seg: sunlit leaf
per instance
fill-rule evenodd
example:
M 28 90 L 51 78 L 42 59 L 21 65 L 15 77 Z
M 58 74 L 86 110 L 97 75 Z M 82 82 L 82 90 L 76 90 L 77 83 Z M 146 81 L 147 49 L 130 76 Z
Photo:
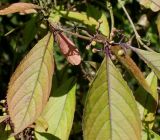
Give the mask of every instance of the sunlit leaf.
M 143 131 L 142 140 L 160 140 L 160 136 L 153 131 L 148 129 L 144 130 Z
M 38 131 L 46 131 L 48 129 L 48 125 L 47 120 L 45 120 L 41 115 L 36 121 L 36 125 L 35 129 Z
M 142 87 L 138 88 L 138 89 L 134 94 L 135 98 L 136 98 L 139 110 L 141 117 L 141 119 L 144 125 L 149 128 L 151 129 L 153 127 L 155 116 L 156 111 L 158 103 L 158 99 L 157 86 L 157 78 L 153 72 L 151 72 L 146 79 L 151 88 L 152 92 L 151 93 L 147 93 Z
M 99 25 L 98 21 L 96 20 L 99 20 L 95 18 L 99 18 L 94 16 L 96 15 L 92 16 L 94 15 L 88 15 L 87 13 L 83 12 L 79 13 L 81 12 L 65 11 L 59 11 L 60 16 L 58 17 L 62 16 L 71 20 L 83 23 L 84 24 L 91 27 L 95 27 Z M 97 11 L 97 13 L 100 13 L 99 19 L 103 21 L 101 25 L 99 31 L 100 29 L 101 33 L 107 36 L 109 35 L 109 26 L 108 21 L 106 17 L 106 15 L 104 11 Z M 59 21 L 59 19 L 57 16 L 55 19 L 55 15 L 51 13 L 50 16 L 49 20 L 50 19 L 53 19 L 54 17 L 54 21 L 57 21 L 57 17 Z
M 102 12 L 102 16 L 101 14 L 100 20 L 103 22 L 100 24 L 100 29 L 99 29 L 103 34 L 104 35 L 108 37 L 109 35 L 109 31 L 110 33 L 109 29 L 109 25 L 106 14 L 103 10 Z
M 160 10 L 160 4 L 159 0 L 139 0 L 141 5 L 146 6 L 144 7 L 149 8 L 153 11 L 156 12 Z
M 38 42 L 21 62 L 12 76 L 9 83 L 9 87 L 7 96 L 7 100 L 9 115 L 14 125 L 14 132 L 17 133 L 21 132 L 24 129 L 34 122 L 43 110 L 44 107 L 48 99 L 50 92 L 52 81 L 52 77 L 54 69 L 53 52 L 53 37 L 49 32 L 45 37 Z
M 106 14 L 107 13 L 103 11 L 98 8 L 95 7 L 95 6 L 88 4 L 87 5 L 87 9 L 86 13 L 87 11 L 87 16 L 90 17 L 92 17 L 96 19 L 96 20 L 102 22 L 100 24 L 100 28 L 99 29 L 102 34 L 103 32 L 103 35 L 108 36 L 109 36 L 109 26 Z
M 108 60 L 104 60 L 98 72 L 96 77 L 93 82 L 89 90 L 88 97 L 87 97 L 84 111 L 83 122 L 83 132 L 84 140 L 137 140 L 141 140 L 141 125 L 140 118 L 134 97 L 133 96 L 131 91 L 127 85 L 127 84 L 123 79 L 120 73 L 113 64 L 109 58 L 106 59 Z
M 0 9 L 0 15 L 5 15 L 14 13 L 18 12 L 27 13 L 30 11 L 31 12 L 30 10 L 32 10 L 33 13 L 33 9 L 34 11 L 35 12 L 34 8 L 35 9 L 39 9 L 41 8 L 37 5 L 30 3 L 18 2 L 20 3 L 14 3 L 7 6 L 5 6 L 5 7 Z
M 60 11 L 60 13 L 58 14 L 60 14 L 64 17 L 69 19 L 72 20 L 79 22 L 80 22 L 89 26 L 94 26 L 98 25 L 98 22 L 96 21 L 97 20 L 92 17 L 88 17 L 86 13 L 84 12 L 80 13 L 80 12 L 66 11 Z
M 140 49 L 136 49 L 138 48 L 131 47 L 133 51 L 137 53 L 142 60 L 153 70 L 159 79 L 160 79 L 160 53 L 159 53 L 152 51 L 147 51 Z
M 76 88 L 75 81 L 73 78 L 69 78 L 71 79 L 66 80 L 57 90 L 53 92 L 51 97 L 50 97 L 46 107 L 43 113 L 42 112 L 42 116 L 48 123 L 48 130 L 44 133 L 48 133 L 53 135 L 61 140 L 68 140 L 73 121 L 74 114 L 75 108 L 75 94 Z M 41 135 L 37 135 L 35 136 L 42 140 L 49 140 L 47 139 Z M 43 130 L 42 132 L 44 132 Z

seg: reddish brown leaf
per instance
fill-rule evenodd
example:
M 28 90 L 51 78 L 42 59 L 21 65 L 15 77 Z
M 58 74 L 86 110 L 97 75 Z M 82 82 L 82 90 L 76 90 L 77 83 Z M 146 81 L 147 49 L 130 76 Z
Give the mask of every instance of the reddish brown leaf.
M 55 27 L 58 25 L 56 23 L 52 23 L 50 20 L 49 23 L 55 37 L 56 41 L 58 44 L 63 55 L 66 57 L 67 61 L 73 65 L 79 65 L 81 62 L 81 57 L 79 51 L 75 46 L 75 45 L 70 39 L 66 37 L 66 35 L 58 30 L 56 29 L 59 27 Z
M 33 9 L 31 10 L 36 9 L 40 9 L 40 6 L 30 3 L 18 2 L 20 3 L 14 3 L 4 7 L 0 9 L 0 15 L 5 15 L 14 13 L 18 12 L 22 13 L 21 12 L 23 13 L 28 10 Z
M 27 127 L 31 125 L 39 116 L 43 110 L 48 100 L 50 93 L 52 81 L 52 77 L 54 69 L 53 50 L 53 39 L 52 35 L 49 33 L 37 43 L 21 62 L 12 76 L 10 80 L 7 96 L 7 100 L 8 108 L 9 115 L 14 126 L 14 133 L 16 134 L 22 131 Z
M 122 46 L 118 46 L 118 45 L 116 46 L 112 46 L 111 49 L 112 53 L 115 54 L 118 59 L 127 69 L 132 75 L 133 73 L 133 75 L 139 83 L 141 85 L 142 85 L 143 88 L 150 93 L 151 93 L 151 91 L 150 87 L 147 82 L 143 74 L 136 64 L 128 54 L 124 53 L 124 55 L 120 55 L 118 54 L 119 50 L 123 49 L 120 47 Z
M 67 61 L 73 65 L 79 65 L 81 63 L 81 59 L 78 49 L 76 48 L 74 43 L 62 33 L 56 33 L 55 38 L 56 36 L 56 40 L 58 43 L 62 53 L 63 53 L 67 60 Z

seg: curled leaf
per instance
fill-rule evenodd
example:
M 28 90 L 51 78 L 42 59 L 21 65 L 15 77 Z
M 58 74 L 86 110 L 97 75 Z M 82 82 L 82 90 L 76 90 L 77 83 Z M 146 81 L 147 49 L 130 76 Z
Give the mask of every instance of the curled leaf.
M 7 95 L 8 112 L 12 122 L 14 125 L 14 130 L 15 134 L 16 134 L 22 131 L 27 127 L 33 123 L 39 116 L 43 110 L 45 106 L 49 96 L 51 88 L 53 71 L 54 71 L 53 49 L 53 36 L 49 33 L 45 37 L 38 42 L 21 62 L 21 63 L 17 68 L 14 74 L 13 74 L 9 83 L 9 87 Z
M 56 39 L 59 45 L 61 51 L 66 58 L 68 62 L 72 64 L 73 65 L 79 65 L 81 63 L 81 59 L 78 49 L 76 48 L 74 43 L 62 33 L 58 33 L 57 35 L 56 33 Z
M 0 9 L 0 15 L 5 15 L 14 13 L 18 12 L 23 13 L 27 13 L 28 11 L 28 10 L 32 13 L 34 9 L 40 9 L 40 6 L 30 3 L 20 2 L 16 3 L 14 3 L 7 6 L 5 6 L 5 7 Z
M 56 41 L 58 44 L 63 55 L 66 57 L 67 61 L 73 65 L 79 65 L 81 62 L 81 57 L 79 53 L 79 50 L 76 48 L 74 43 L 68 38 L 67 38 L 65 34 L 59 31 L 57 31 L 56 26 L 55 24 L 50 22 L 50 25 L 56 40 Z

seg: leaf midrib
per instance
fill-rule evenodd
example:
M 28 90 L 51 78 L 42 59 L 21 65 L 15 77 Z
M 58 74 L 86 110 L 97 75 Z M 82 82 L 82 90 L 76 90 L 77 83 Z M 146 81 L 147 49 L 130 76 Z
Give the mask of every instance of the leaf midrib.
M 48 45 L 50 41 L 51 35 L 53 34 L 50 34 L 45 47 L 46 47 L 45 51 L 44 52 L 44 56 L 43 54 L 42 61 L 40 66 L 40 70 L 38 74 L 37 79 L 35 83 L 35 85 L 33 91 L 31 95 L 31 98 L 28 105 L 23 118 L 20 124 L 22 124 L 25 119 L 28 112 L 28 110 L 30 106 L 32 99 L 33 96 L 36 88 L 38 86 L 36 86 L 41 73 L 42 68 L 44 59 L 46 54 L 47 48 L 48 50 Z M 42 45 L 42 47 L 43 47 L 43 46 Z

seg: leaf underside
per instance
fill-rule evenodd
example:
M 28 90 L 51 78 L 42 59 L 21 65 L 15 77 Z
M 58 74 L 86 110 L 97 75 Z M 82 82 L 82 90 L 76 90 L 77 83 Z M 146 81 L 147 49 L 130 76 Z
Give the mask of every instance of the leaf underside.
M 49 32 L 45 37 L 38 42 L 27 55 L 21 62 L 12 76 L 9 83 L 9 87 L 7 95 L 7 100 L 9 115 L 14 125 L 14 130 L 15 134 L 19 133 L 35 121 L 42 111 L 48 99 L 50 93 L 52 81 L 52 77 L 54 69 L 53 50 L 53 37 Z
M 84 140 L 123 140 L 121 139 L 128 140 L 140 140 L 141 138 L 141 124 L 139 115 L 135 100 L 133 96 L 131 91 L 124 80 L 123 79 L 120 73 L 113 64 L 109 58 L 105 59 L 107 60 L 104 60 L 98 72 L 96 77 L 93 82 L 89 90 L 88 96 L 87 97 L 84 111 L 83 122 L 83 130 Z

